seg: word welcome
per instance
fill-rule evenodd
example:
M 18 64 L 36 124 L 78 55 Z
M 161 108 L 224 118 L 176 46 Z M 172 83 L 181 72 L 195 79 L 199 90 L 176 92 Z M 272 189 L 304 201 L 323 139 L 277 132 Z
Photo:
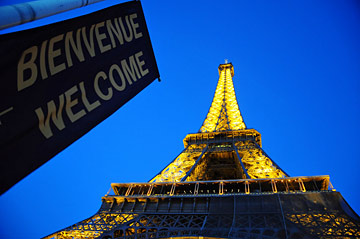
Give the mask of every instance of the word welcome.
M 112 64 L 108 71 L 101 71 L 97 73 L 93 80 L 93 84 L 92 88 L 98 98 L 97 100 L 92 99 L 92 102 L 88 99 L 86 89 L 82 80 L 79 84 L 73 86 L 58 97 L 57 103 L 53 100 L 47 102 L 47 108 L 38 107 L 35 112 L 39 121 L 39 128 L 41 132 L 47 139 L 53 136 L 53 132 L 52 127 L 56 126 L 57 130 L 63 130 L 66 126 L 64 122 L 64 112 L 71 123 L 73 123 L 101 105 L 101 101 L 107 101 L 111 100 L 115 92 L 122 92 L 129 86 L 149 73 L 149 71 L 146 67 L 146 62 L 141 59 L 144 52 L 140 51 L 126 59 L 121 60 L 119 64 Z M 79 105 L 81 109 L 74 113 L 74 108 L 79 109 Z M 48 113 L 45 119 L 44 111 Z M 80 95 L 76 93 L 80 91 Z M 79 97 L 73 97 L 77 95 Z M 82 107 L 80 104 L 81 101 Z

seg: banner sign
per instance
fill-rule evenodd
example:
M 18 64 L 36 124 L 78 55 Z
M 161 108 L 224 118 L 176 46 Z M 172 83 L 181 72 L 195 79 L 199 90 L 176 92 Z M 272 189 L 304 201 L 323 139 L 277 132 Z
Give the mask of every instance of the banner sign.
M 159 74 L 140 2 L 133 1 L 118 5 L 80 17 L 33 29 L 8 34 L 0 36 L 0 130 L 1 194 L 90 130 L 114 112 L 157 78 Z

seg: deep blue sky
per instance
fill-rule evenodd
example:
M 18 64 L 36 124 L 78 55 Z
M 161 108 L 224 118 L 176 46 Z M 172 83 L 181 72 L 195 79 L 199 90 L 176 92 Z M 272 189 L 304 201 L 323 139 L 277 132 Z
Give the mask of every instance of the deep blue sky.
M 218 78 L 217 66 L 227 59 L 233 63 L 235 69 L 234 84 L 241 112 L 248 127 L 257 129 L 262 135 L 264 151 L 283 169 L 292 176 L 330 175 L 331 182 L 357 213 L 360 213 L 360 193 L 358 189 L 360 162 L 359 150 L 360 146 L 360 1 L 218 1 L 159 1 L 143 0 L 142 3 L 162 81 L 156 81 L 106 120 L 0 197 L 0 238 L 40 238 L 93 215 L 101 206 L 101 198 L 109 190 L 111 182 L 146 182 L 177 156 L 183 148 L 182 141 L 186 134 L 198 131 L 209 109 Z M 88 9 L 102 8 L 107 4 L 101 3 Z M 77 14 L 67 13 L 61 17 Z M 50 22 L 46 19 L 39 22 Z

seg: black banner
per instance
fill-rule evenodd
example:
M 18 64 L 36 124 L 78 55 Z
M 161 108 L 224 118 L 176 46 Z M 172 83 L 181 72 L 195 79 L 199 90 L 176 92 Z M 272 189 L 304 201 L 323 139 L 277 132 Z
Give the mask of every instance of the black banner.
M 140 2 L 132 1 L 76 18 L 37 28 L 0 36 L 0 128 L 1 194 L 94 127 L 109 116 L 157 78 L 159 74 Z

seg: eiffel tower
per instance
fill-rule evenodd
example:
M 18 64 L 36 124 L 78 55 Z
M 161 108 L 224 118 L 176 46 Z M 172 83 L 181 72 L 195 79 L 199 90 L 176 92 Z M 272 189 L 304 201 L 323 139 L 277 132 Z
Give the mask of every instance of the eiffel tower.
M 233 65 L 227 62 L 219 66 L 219 79 L 210 109 L 198 133 L 188 134 L 184 140 L 184 150 L 170 163 L 147 183 L 111 183 L 113 195 L 104 195 L 101 207 L 95 215 L 46 237 L 47 238 L 101 238 L 105 239 L 120 238 L 360 238 L 360 218 L 345 201 L 339 192 L 332 188 L 328 176 L 291 177 L 274 162 L 262 149 L 261 135 L 258 131 L 246 127 L 238 106 L 232 80 L 234 73 Z

